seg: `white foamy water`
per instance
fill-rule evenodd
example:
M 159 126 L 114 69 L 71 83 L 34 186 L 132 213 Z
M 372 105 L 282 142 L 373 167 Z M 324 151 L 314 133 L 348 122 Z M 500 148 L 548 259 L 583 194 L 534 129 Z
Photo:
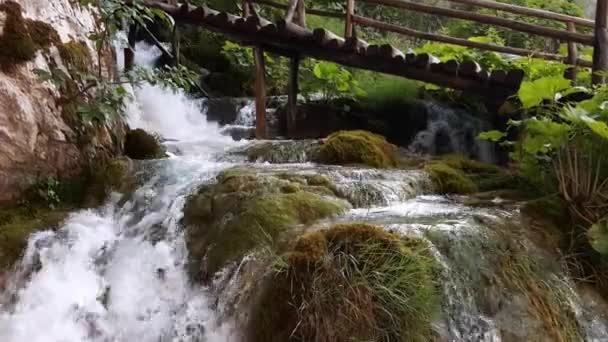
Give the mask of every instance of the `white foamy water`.
M 102 208 L 73 213 L 59 230 L 40 232 L 31 237 L 25 256 L 4 293 L 0 294 L 0 341 L 23 342 L 141 341 L 146 342 L 185 341 L 230 341 L 230 328 L 217 322 L 207 290 L 198 286 L 191 286 L 184 268 L 187 253 L 183 233 L 179 224 L 185 197 L 199 185 L 230 165 L 213 161 L 215 156 L 234 144 L 229 138 L 219 135 L 218 127 L 207 123 L 196 101 L 189 100 L 184 94 L 149 86 L 136 89 L 136 100 L 130 107 L 129 120 L 132 127 L 142 127 L 165 138 L 177 139 L 171 144 L 184 155 L 161 161 L 149 161 L 141 168 L 154 174 L 124 205 L 117 195 Z M 138 60 L 151 61 L 151 49 L 138 54 Z

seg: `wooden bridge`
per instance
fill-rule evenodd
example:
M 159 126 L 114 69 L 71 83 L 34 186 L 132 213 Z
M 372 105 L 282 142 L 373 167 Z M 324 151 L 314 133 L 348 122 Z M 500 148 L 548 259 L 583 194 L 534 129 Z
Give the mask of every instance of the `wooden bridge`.
M 568 30 L 560 30 L 509 19 L 450 8 L 432 6 L 405 0 L 358 0 L 370 3 L 429 14 L 474 21 L 549 38 L 568 43 L 568 54 L 564 56 L 546 52 L 476 42 L 464 39 L 423 32 L 357 15 L 355 11 L 355 0 L 346 0 L 345 13 L 306 8 L 303 0 L 290 0 L 290 4 L 283 4 L 268 0 L 243 0 L 241 16 L 204 7 L 194 7 L 187 4 L 179 5 L 172 1 L 165 2 L 145 0 L 144 5 L 163 10 L 173 17 L 177 23 L 201 26 L 225 35 L 246 45 L 254 46 L 256 70 L 256 137 L 261 138 L 266 136 L 265 118 L 266 104 L 264 50 L 291 58 L 287 125 L 290 130 L 296 122 L 296 101 L 298 90 L 298 71 L 300 59 L 305 56 L 338 63 L 343 65 L 400 76 L 449 88 L 458 89 L 485 96 L 504 99 L 517 92 L 525 74 L 520 69 L 484 71 L 475 61 L 458 62 L 454 60 L 442 62 L 432 55 L 404 53 L 390 44 L 378 45 L 370 44 L 356 37 L 355 26 L 365 26 L 426 40 L 441 42 L 489 51 L 559 61 L 573 66 L 567 71 L 567 77 L 576 78 L 576 67 L 592 67 L 594 71 L 608 71 L 608 0 L 598 0 L 596 21 L 535 9 L 484 0 L 447 0 L 453 2 L 566 23 Z M 306 27 L 306 13 L 343 19 L 345 29 L 342 37 L 321 27 L 311 30 Z M 272 23 L 258 15 L 254 3 L 286 10 L 284 18 Z M 578 44 L 594 46 L 594 60 L 590 62 L 578 58 L 577 48 Z M 594 73 L 593 79 L 595 83 L 604 82 L 603 73 Z M 594 34 L 577 32 L 577 26 L 586 31 L 594 30 Z

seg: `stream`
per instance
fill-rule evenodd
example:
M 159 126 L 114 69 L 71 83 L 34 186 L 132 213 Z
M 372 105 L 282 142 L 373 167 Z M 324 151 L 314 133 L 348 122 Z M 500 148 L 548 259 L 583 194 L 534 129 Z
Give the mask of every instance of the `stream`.
M 598 295 L 573 283 L 554 251 L 547 251 L 537 233 L 528 231 L 519 212 L 519 204 L 498 198 L 473 204 L 464 197 L 434 196 L 428 176 L 417 170 L 380 170 L 318 165 L 302 160 L 292 163 L 250 163 L 231 153 L 252 143 L 234 141 L 201 114 L 200 101 L 191 100 L 182 94 L 147 85 L 135 90 L 136 102 L 129 108 L 129 123 L 132 128 L 140 127 L 163 136 L 171 155 L 169 159 L 136 162 L 136 171 L 141 184 L 128 199 L 115 193 L 101 208 L 73 212 L 59 230 L 39 232 L 30 237 L 27 249 L 0 299 L 0 342 L 95 342 L 242 341 L 242 332 L 238 320 L 226 316 L 223 307 L 238 290 L 238 272 L 227 272 L 230 282 L 220 278 L 209 288 L 190 282 L 185 268 L 188 253 L 181 221 L 185 199 L 202 184 L 212 182 L 220 171 L 240 164 L 261 172 L 283 170 L 297 173 L 326 175 L 357 205 L 343 216 L 319 223 L 328 226 L 336 222 L 363 221 L 380 225 L 392 231 L 421 237 L 430 243 L 432 252 L 441 265 L 442 310 L 434 320 L 433 329 L 437 341 L 608 341 L 608 313 Z M 552 323 L 560 326 L 558 335 L 549 329 L 538 309 L 543 306 L 559 308 Z M 531 301 L 530 290 L 546 289 L 540 301 Z M 505 263 L 526 271 L 515 275 L 505 274 Z M 137 53 L 140 64 L 150 60 L 149 50 Z M 251 118 L 241 117 L 236 124 L 243 126 L 252 125 Z

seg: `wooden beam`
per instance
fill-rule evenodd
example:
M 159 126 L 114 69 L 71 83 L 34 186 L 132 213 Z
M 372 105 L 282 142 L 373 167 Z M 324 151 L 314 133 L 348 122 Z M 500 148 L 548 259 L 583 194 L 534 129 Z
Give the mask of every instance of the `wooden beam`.
M 353 24 L 352 17 L 354 14 L 355 0 L 347 0 L 346 12 L 345 25 L 345 29 L 344 38 L 347 39 L 352 37 L 353 35 Z
M 530 24 L 514 20 L 454 9 L 438 7 L 416 3 L 404 0 L 361 0 L 366 2 L 406 9 L 412 11 L 461 19 L 468 20 L 490 25 L 508 28 L 513 30 L 566 41 L 571 41 L 587 45 L 593 45 L 593 36 L 579 33 L 574 33 L 542 26 Z
M 434 41 L 478 49 L 516 55 L 523 56 L 528 56 L 568 63 L 567 57 L 555 54 L 530 50 L 526 49 L 495 45 L 473 41 L 465 39 L 429 33 L 382 22 L 372 19 L 356 15 L 354 15 L 353 20 L 355 23 L 381 30 L 391 31 L 420 39 Z M 577 60 L 576 64 L 583 66 L 591 67 L 591 63 L 583 60 Z
M 593 62 L 593 73 L 592 80 L 593 84 L 605 83 L 605 76 L 600 73 L 608 72 L 608 0 L 597 0 L 595 27 Z
M 298 81 L 300 58 L 299 56 L 295 56 L 290 59 L 290 68 L 288 96 L 287 115 L 287 130 L 288 136 L 293 133 L 296 126 L 297 118 L 297 97 L 299 89 Z
M 345 14 L 340 12 L 320 10 L 308 8 L 306 11 L 307 13 L 319 16 L 329 17 L 341 19 L 344 19 Z M 283 9 L 287 9 L 288 5 L 283 4 L 270 0 L 251 0 L 256 3 L 265 5 L 276 8 Z
M 255 97 L 256 119 L 256 139 L 265 139 L 267 135 L 266 132 L 266 99 L 265 76 L 265 69 L 264 52 L 260 47 L 254 48 L 255 72 Z
M 498 10 L 505 12 L 540 18 L 559 21 L 566 23 L 570 22 L 580 26 L 592 28 L 594 27 L 594 21 L 585 18 L 577 17 L 549 11 L 504 3 L 486 0 L 447 0 L 452 2 L 475 6 Z

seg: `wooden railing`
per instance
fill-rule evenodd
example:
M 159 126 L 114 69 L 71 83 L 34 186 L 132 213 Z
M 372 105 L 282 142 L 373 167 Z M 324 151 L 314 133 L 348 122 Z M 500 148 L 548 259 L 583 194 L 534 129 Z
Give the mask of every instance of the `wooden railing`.
M 426 14 L 473 21 L 478 23 L 501 27 L 516 31 L 556 40 L 567 43 L 567 55 L 561 55 L 549 52 L 484 43 L 440 34 L 425 32 L 402 26 L 384 22 L 357 14 L 355 8 L 355 0 L 346 0 L 345 13 L 309 8 L 305 8 L 303 0 L 291 0 L 288 5 L 269 0 L 243 0 L 243 7 L 246 11 L 253 8 L 253 3 L 286 10 L 285 20 L 291 22 L 294 17 L 298 18 L 297 24 L 305 27 L 305 13 L 345 20 L 344 38 L 356 37 L 356 26 L 370 27 L 382 31 L 392 32 L 418 39 L 445 43 L 483 50 L 515 55 L 532 57 L 561 62 L 573 66 L 566 75 L 572 79 L 576 78 L 576 66 L 593 68 L 593 83 L 604 83 L 604 74 L 608 69 L 608 0 L 597 0 L 597 16 L 595 21 L 583 18 L 541 10 L 487 0 L 447 0 L 451 2 L 497 10 L 504 12 L 560 22 L 565 24 L 566 29 L 562 30 L 523 22 L 517 20 L 451 8 L 433 6 L 406 0 L 357 0 L 361 2 L 384 6 Z M 593 61 L 584 60 L 578 57 L 578 44 L 594 47 Z M 594 34 L 578 32 L 577 28 L 586 31 L 594 30 Z

